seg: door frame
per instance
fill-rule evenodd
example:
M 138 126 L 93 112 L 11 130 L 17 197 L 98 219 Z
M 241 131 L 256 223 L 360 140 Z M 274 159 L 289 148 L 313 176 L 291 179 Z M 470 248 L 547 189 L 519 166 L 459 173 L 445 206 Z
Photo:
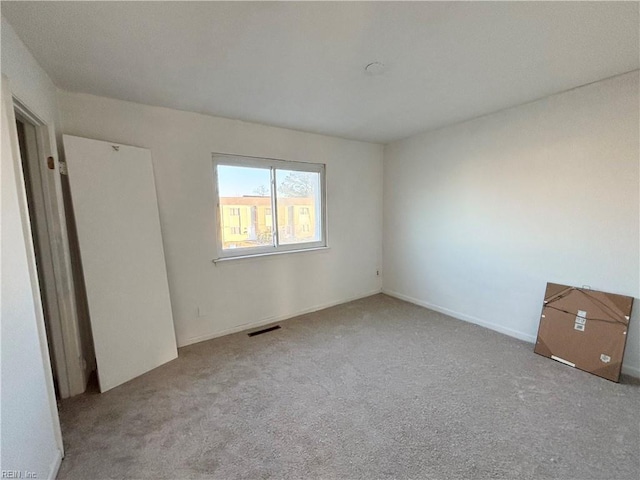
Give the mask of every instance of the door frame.
M 18 111 L 14 109 L 16 121 L 20 123 L 18 132 L 22 170 L 30 222 L 38 280 L 43 309 L 43 315 L 48 346 L 54 381 L 59 395 L 64 398 L 69 396 L 68 380 L 64 344 L 62 333 L 52 256 L 51 247 L 49 240 L 49 227 L 47 222 L 44 195 L 43 180 L 40 169 L 41 156 L 36 127 Z
M 53 269 L 57 315 L 51 315 L 50 328 L 56 331 L 62 341 L 63 355 L 54 355 L 60 397 L 65 398 L 85 392 L 87 381 L 86 362 L 83 358 L 71 258 L 61 182 L 62 166 L 55 151 L 55 133 L 51 125 L 47 124 L 18 98 L 12 94 L 14 112 L 35 127 L 38 150 L 38 171 L 31 173 L 40 175 L 43 196 L 48 239 Z M 49 161 L 53 162 L 53 169 L 48 168 Z

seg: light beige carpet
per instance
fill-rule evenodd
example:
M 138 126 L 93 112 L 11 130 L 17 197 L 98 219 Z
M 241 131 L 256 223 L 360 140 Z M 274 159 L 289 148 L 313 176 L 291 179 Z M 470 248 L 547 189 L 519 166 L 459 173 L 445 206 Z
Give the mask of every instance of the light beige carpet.
M 532 345 L 383 295 L 378 295 L 280 323 L 282 329 L 254 337 L 241 333 L 182 348 L 178 359 L 105 394 L 90 393 L 62 402 L 61 415 L 66 453 L 58 477 L 64 479 L 139 478 L 298 479 L 307 478 L 374 479 L 379 478 L 640 479 L 640 389 L 637 383 L 615 384 L 533 354 Z

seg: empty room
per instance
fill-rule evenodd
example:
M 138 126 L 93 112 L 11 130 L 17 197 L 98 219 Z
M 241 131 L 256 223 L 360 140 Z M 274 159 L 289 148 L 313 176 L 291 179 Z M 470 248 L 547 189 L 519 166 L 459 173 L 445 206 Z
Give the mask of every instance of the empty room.
M 381 2 L 1 1 L 1 302 L 0 477 L 24 479 L 638 479 L 640 469 L 640 2 Z

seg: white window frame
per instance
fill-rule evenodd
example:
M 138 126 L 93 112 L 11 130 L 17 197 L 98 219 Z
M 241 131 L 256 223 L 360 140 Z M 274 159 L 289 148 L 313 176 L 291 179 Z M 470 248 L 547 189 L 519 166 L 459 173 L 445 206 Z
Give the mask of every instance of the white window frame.
M 289 253 L 328 248 L 327 237 L 326 179 L 326 165 L 322 164 L 229 154 L 212 153 L 215 202 L 216 233 L 217 241 L 217 257 L 214 262 L 227 259 L 251 257 L 285 253 Z M 234 249 L 223 249 L 222 221 L 220 211 L 220 199 L 218 177 L 218 165 L 242 167 L 250 167 L 266 169 L 270 170 L 270 180 L 273 244 L 259 247 L 249 247 Z M 285 170 L 316 173 L 320 174 L 320 199 L 319 203 L 320 211 L 316 218 L 316 229 L 320 231 L 320 241 L 288 244 L 279 244 L 277 221 L 277 198 L 276 171 L 278 170 Z

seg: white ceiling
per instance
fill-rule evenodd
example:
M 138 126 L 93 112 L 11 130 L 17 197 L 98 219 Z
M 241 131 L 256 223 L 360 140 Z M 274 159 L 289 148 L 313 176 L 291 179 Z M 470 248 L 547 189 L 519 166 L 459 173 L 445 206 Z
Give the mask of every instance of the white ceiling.
M 639 68 L 639 3 L 595 2 L 530 3 L 386 2 L 312 3 L 186 2 L 2 2 L 2 13 L 53 80 L 62 89 L 361 140 L 385 143 L 424 131 L 522 103 L 594 81 Z M 381 75 L 367 75 L 363 68 L 373 60 L 385 63 L 387 71 Z

